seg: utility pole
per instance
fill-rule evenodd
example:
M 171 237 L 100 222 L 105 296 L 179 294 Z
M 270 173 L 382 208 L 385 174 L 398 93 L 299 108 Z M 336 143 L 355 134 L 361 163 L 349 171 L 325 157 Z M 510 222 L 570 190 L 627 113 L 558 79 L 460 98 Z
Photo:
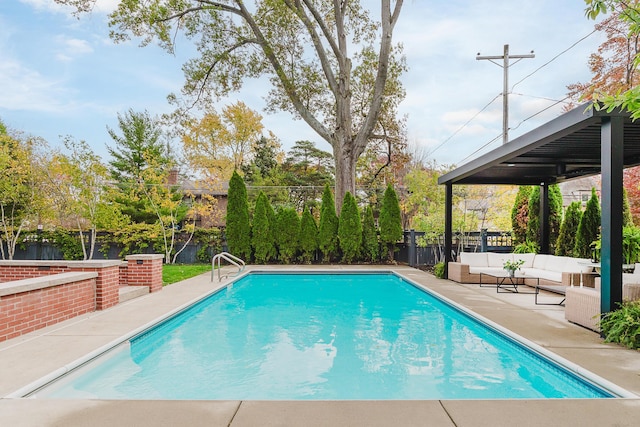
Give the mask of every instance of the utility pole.
M 508 70 L 510 66 L 518 62 L 522 59 L 535 57 L 533 49 L 530 54 L 520 55 L 509 55 L 509 44 L 504 44 L 504 52 L 502 56 L 480 56 L 479 52 L 476 57 L 477 60 L 487 60 L 503 68 L 503 144 L 507 144 L 508 140 L 509 123 L 508 118 L 508 95 L 509 91 L 508 84 Z M 510 59 L 518 59 L 512 64 L 510 64 Z M 494 61 L 496 60 L 503 60 L 502 64 Z

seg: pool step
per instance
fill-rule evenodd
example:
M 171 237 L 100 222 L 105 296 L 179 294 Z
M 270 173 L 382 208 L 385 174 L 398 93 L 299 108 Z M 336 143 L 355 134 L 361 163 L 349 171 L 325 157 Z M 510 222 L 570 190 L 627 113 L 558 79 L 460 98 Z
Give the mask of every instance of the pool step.
M 149 293 L 149 286 L 124 286 L 119 288 L 119 302 L 122 303 L 129 300 L 145 295 Z

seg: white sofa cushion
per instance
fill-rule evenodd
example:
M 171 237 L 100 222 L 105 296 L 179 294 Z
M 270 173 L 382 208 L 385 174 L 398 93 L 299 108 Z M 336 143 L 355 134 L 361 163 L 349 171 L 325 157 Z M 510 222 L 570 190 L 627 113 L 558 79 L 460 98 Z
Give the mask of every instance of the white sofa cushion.
M 562 282 L 562 272 L 557 272 L 549 270 L 538 269 L 534 268 L 528 268 L 524 270 L 525 274 L 530 276 L 552 281 Z
M 533 268 L 544 270 L 546 266 L 547 260 L 551 258 L 552 257 L 551 255 L 541 254 L 536 254 L 534 260 L 533 264 Z
M 567 257 L 559 256 L 546 256 L 548 257 L 545 263 L 545 270 L 556 272 L 569 271 L 567 268 L 567 263 L 569 262 Z
M 460 263 L 468 265 L 471 267 L 487 267 L 488 265 L 487 256 L 487 252 L 481 253 L 472 253 L 462 252 L 459 254 L 460 258 Z
M 514 261 L 519 260 L 524 260 L 524 264 L 520 267 L 523 268 L 532 268 L 533 266 L 536 255 L 535 253 L 525 253 L 521 254 L 513 254 L 513 257 Z
M 491 267 L 498 267 L 503 268 L 504 262 L 508 260 L 511 261 L 513 260 L 513 255 L 509 253 L 497 253 L 487 252 L 488 266 Z

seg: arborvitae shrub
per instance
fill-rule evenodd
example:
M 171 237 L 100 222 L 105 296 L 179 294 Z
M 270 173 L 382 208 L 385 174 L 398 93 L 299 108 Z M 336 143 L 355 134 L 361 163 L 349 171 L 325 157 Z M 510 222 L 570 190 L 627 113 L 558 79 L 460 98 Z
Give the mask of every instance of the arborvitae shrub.
M 392 186 L 390 184 L 385 191 L 380 212 L 379 224 L 380 228 L 380 242 L 387 247 L 389 260 L 392 261 L 394 257 L 395 245 L 403 237 L 403 233 L 400 208 L 397 196 Z
M 601 224 L 601 212 L 600 203 L 595 188 L 592 188 L 592 193 L 591 197 L 587 203 L 584 213 L 583 213 L 578 227 L 574 251 L 575 255 L 582 258 L 591 258 L 592 254 L 592 248 L 591 244 L 599 238 L 599 232 Z
M 318 244 L 323 256 L 323 262 L 330 262 L 332 258 L 336 253 L 338 249 L 338 218 L 336 214 L 334 198 L 328 183 L 325 187 L 322 198 L 318 236 Z
M 300 220 L 296 211 L 294 208 L 280 208 L 276 215 L 276 238 L 280 259 L 283 263 L 288 264 L 294 260 L 297 254 L 299 247 Z
M 576 236 L 581 216 L 582 216 L 581 203 L 579 202 L 572 202 L 568 207 L 565 213 L 564 219 L 561 225 L 556 247 L 555 254 L 559 256 L 565 256 L 574 257 L 576 256 L 574 251 L 575 247 Z
M 534 186 L 529 196 L 527 231 L 527 241 L 534 242 L 540 247 L 541 238 L 540 233 L 540 186 Z
M 251 257 L 250 223 L 248 202 L 246 188 L 243 180 L 238 173 L 234 171 L 229 183 L 227 212 L 225 233 L 229 252 L 234 255 L 248 261 Z
M 306 263 L 310 263 L 314 260 L 316 252 L 318 248 L 318 231 L 315 220 L 308 207 L 305 207 L 302 216 L 301 221 L 299 241 L 302 261 Z
M 272 224 L 270 223 L 268 211 L 269 209 L 269 201 L 265 194 L 261 191 L 257 198 L 254 213 L 251 237 L 252 245 L 254 252 L 254 258 L 256 263 L 265 263 L 271 261 L 275 255 L 276 251 L 275 246 L 274 235 L 272 231 Z
M 379 261 L 379 248 L 378 233 L 371 206 L 366 206 L 363 222 L 363 237 L 362 241 L 363 245 L 363 256 L 366 261 L 375 262 Z
M 339 219 L 338 232 L 338 237 L 339 245 L 343 255 L 342 262 L 350 263 L 357 259 L 360 253 L 362 238 L 362 226 L 360 218 L 360 214 L 355 199 L 348 191 L 345 195 Z
M 550 253 L 554 253 L 556 246 L 562 221 L 562 204 L 563 206 L 562 194 L 560 188 L 556 183 L 549 186 L 549 237 Z

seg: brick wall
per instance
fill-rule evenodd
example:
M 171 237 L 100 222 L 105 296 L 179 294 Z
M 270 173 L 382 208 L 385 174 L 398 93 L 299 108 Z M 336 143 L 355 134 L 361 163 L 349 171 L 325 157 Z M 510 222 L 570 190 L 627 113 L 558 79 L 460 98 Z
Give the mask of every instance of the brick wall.
M 0 260 L 0 342 L 32 331 L 95 310 L 103 310 L 118 304 L 120 285 L 149 286 L 150 293 L 162 290 L 162 265 L 163 255 L 129 255 L 126 262 L 115 260 L 89 261 L 12 261 Z M 78 273 L 88 273 L 92 279 L 73 280 L 57 284 L 63 278 Z
M 95 272 L 99 275 L 96 281 L 96 310 L 102 310 L 108 308 L 117 304 L 119 299 L 119 285 L 120 275 L 119 268 L 121 261 L 115 260 L 93 261 L 54 261 L 0 261 L 0 283 L 11 281 L 62 273 L 69 272 Z
M 48 287 L 0 296 L 0 342 L 80 315 L 94 311 L 95 307 L 94 299 L 95 285 L 95 277 Z

